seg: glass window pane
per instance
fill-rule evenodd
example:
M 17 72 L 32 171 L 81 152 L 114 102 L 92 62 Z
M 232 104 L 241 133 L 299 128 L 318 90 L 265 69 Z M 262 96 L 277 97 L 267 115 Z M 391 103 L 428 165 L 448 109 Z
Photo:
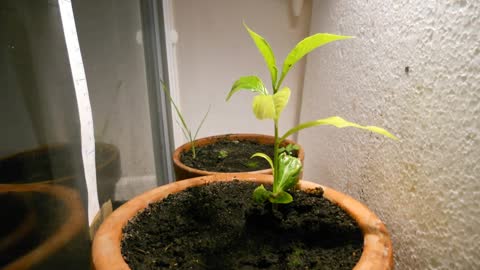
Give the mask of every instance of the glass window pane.
M 86 73 L 93 113 L 95 137 L 97 143 L 100 162 L 108 167 L 99 169 L 97 177 L 100 201 L 103 202 L 111 197 L 115 203 L 124 201 L 157 185 L 155 171 L 154 152 L 145 66 L 144 49 L 142 35 L 142 24 L 139 1 L 105 1 L 87 0 L 73 2 L 75 18 Z
M 57 1 L 17 0 L 0 1 L 0 82 L 2 86 L 0 102 L 0 123 L 3 128 L 0 134 L 0 204 L 5 211 L 0 212 L 0 268 L 19 269 L 30 264 L 32 269 L 88 269 L 90 265 L 90 243 L 85 209 L 87 196 L 81 156 L 80 131 L 75 95 L 63 32 L 59 8 Z

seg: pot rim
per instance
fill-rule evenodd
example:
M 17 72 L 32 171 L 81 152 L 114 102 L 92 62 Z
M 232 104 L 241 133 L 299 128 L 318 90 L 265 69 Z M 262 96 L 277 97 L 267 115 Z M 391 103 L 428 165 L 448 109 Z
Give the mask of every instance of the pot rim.
M 94 238 L 92 248 L 92 261 L 96 270 L 104 270 L 109 269 L 126 270 L 130 269 L 124 260 L 121 251 L 122 230 L 129 220 L 151 203 L 161 200 L 170 194 L 179 192 L 189 187 L 207 184 L 212 182 L 237 180 L 253 182 L 261 184 L 271 184 L 273 180 L 272 176 L 263 174 L 229 173 L 204 176 L 183 180 L 161 186 L 146 192 L 132 199 L 117 209 L 106 219 L 97 232 Z M 393 250 L 388 231 L 382 221 L 364 205 L 351 197 L 335 190 L 312 182 L 301 180 L 298 185 L 302 190 L 320 187 L 324 188 L 324 197 L 337 204 L 356 220 L 363 233 L 364 243 L 362 254 L 360 259 L 353 270 L 388 270 L 393 269 Z
M 221 139 L 230 138 L 234 139 L 247 140 L 254 140 L 274 143 L 274 136 L 262 134 L 248 133 L 234 133 L 230 134 L 226 134 L 210 136 L 194 140 L 196 146 L 202 146 L 213 143 Z M 181 161 L 180 157 L 181 153 L 187 151 L 191 149 L 191 144 L 192 143 L 188 142 L 175 149 L 173 155 L 173 159 L 174 165 L 182 169 L 182 170 L 194 173 L 198 175 L 205 175 L 225 174 L 225 172 L 219 172 L 202 170 L 190 167 L 186 165 Z M 304 158 L 304 150 L 302 146 L 296 142 L 290 139 L 286 139 L 282 142 L 289 144 L 294 144 L 300 147 L 298 151 L 298 157 L 303 164 Z M 263 169 L 265 170 L 260 170 L 245 172 L 231 172 L 234 173 L 264 174 L 271 174 L 273 170 L 269 169 Z
M 43 260 L 53 253 L 61 248 L 78 234 L 86 223 L 85 224 L 86 216 L 79 194 L 75 191 L 69 188 L 63 186 L 47 184 L 0 184 L 0 193 L 15 192 L 34 192 L 45 193 L 56 197 L 65 205 L 68 216 L 52 236 L 43 242 L 38 246 L 18 259 L 5 266 L 3 270 L 10 270 L 29 269 Z
M 0 238 L 0 253 L 7 250 L 13 246 L 29 233 L 32 231 L 37 221 L 36 215 L 31 207 L 25 203 L 25 199 L 20 196 L 16 197 L 16 199 L 22 202 L 25 208 L 26 212 L 22 217 L 20 221 L 15 228 L 2 238 Z

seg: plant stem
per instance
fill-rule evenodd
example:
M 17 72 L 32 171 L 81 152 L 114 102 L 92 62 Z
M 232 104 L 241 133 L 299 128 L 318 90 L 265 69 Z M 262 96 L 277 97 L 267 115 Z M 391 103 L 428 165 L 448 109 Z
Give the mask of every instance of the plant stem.
M 193 159 L 196 159 L 196 153 L 195 144 L 193 140 L 191 141 L 192 149 L 191 147 Z
M 274 88 L 274 92 L 276 93 L 280 87 L 282 83 L 285 76 L 284 74 L 278 81 L 277 86 L 276 84 L 276 88 Z
M 276 119 L 274 119 L 274 134 L 275 138 L 274 145 L 274 161 L 273 172 L 274 180 L 273 191 L 275 194 L 276 190 L 276 185 L 275 185 L 278 173 L 278 151 L 279 147 L 278 132 L 278 120 Z

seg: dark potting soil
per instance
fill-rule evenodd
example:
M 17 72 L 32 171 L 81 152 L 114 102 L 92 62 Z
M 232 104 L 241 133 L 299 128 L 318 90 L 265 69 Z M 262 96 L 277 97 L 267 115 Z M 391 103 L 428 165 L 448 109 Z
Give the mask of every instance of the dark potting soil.
M 124 227 L 121 248 L 123 257 L 132 269 L 241 269 L 352 269 L 362 255 L 363 236 L 355 221 L 336 205 L 323 198 L 323 191 L 318 189 L 308 193 L 301 191 L 293 191 L 294 202 L 286 205 L 256 204 L 252 199 L 252 193 L 257 184 L 235 181 L 209 184 L 204 186 L 190 188 L 185 191 L 171 195 L 160 202 L 154 203 L 135 217 Z
M 255 141 L 247 140 L 226 140 L 219 140 L 214 143 L 199 147 L 196 148 L 196 158 L 194 159 L 191 151 L 181 153 L 180 158 L 183 164 L 189 167 L 207 171 L 218 172 L 243 172 L 261 170 L 270 168 L 268 162 L 262 158 L 251 158 L 252 155 L 256 153 L 265 153 L 273 159 L 273 152 L 274 148 L 272 144 L 262 144 Z

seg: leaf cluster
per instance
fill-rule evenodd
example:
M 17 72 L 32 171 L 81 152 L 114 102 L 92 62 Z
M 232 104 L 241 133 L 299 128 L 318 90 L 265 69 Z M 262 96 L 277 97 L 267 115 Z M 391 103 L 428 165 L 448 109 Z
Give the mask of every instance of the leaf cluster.
M 288 103 L 291 93 L 290 87 L 281 87 L 284 79 L 293 66 L 306 55 L 317 48 L 332 42 L 352 38 L 351 36 L 344 36 L 325 33 L 319 33 L 308 37 L 299 42 L 288 54 L 283 63 L 280 76 L 275 57 L 270 45 L 263 37 L 256 33 L 245 24 L 244 25 L 246 29 L 261 55 L 264 59 L 270 74 L 272 94 L 267 88 L 259 77 L 254 75 L 250 75 L 242 77 L 235 81 L 226 99 L 227 101 L 236 93 L 241 90 L 245 90 L 250 91 L 256 94 L 252 103 L 252 109 L 256 118 L 261 120 L 268 119 L 272 119 L 274 123 L 275 142 L 274 147 L 274 160 L 272 161 L 266 154 L 260 153 L 256 153 L 251 157 L 260 157 L 266 159 L 272 168 L 274 177 L 273 190 L 269 191 L 262 185 L 255 189 L 253 196 L 256 201 L 263 202 L 268 200 L 272 203 L 289 203 L 294 199 L 287 191 L 295 186 L 298 182 L 302 167 L 301 161 L 298 158 L 291 156 L 292 149 L 284 148 L 279 148 L 280 143 L 289 136 L 303 129 L 323 125 L 330 125 L 338 128 L 353 127 L 370 131 L 394 139 L 398 139 L 386 130 L 382 128 L 374 126 L 363 126 L 346 120 L 338 116 L 334 116 L 307 122 L 298 125 L 292 128 L 280 137 L 278 134 L 278 121 L 282 112 Z

